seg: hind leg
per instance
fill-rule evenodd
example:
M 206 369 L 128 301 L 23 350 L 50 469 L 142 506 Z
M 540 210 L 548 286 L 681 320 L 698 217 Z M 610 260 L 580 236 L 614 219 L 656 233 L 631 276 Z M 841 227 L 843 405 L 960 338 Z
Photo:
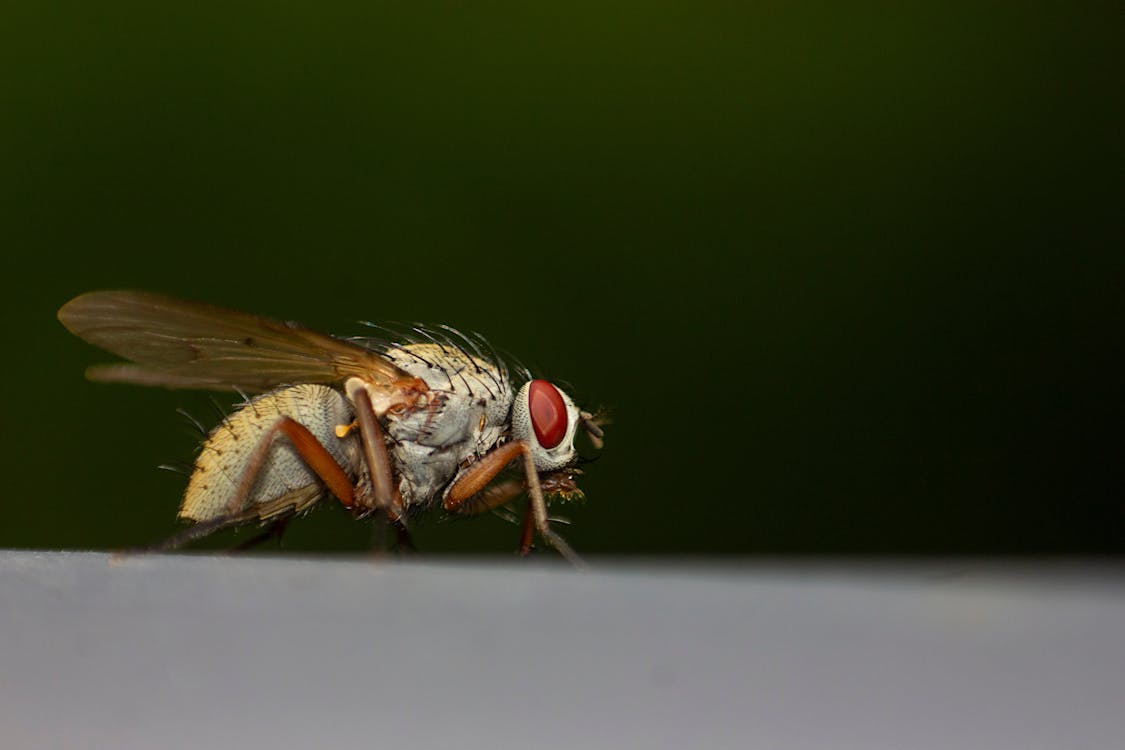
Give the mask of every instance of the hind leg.
M 243 508 L 256 479 L 266 464 L 274 439 L 280 436 L 287 438 L 297 453 L 308 467 L 347 508 L 351 509 L 355 503 L 354 488 L 345 471 L 331 454 L 305 426 L 287 416 L 281 416 L 263 434 L 246 463 L 241 479 L 226 506 L 226 512 L 212 518 L 198 522 L 162 541 L 147 547 L 126 550 L 126 553 L 171 551 L 226 527 L 260 519 L 262 514 L 260 507 Z M 265 540 L 252 539 L 243 544 L 250 546 Z M 315 496 L 320 494 L 319 487 L 312 485 Z M 287 514 L 277 522 L 289 520 Z

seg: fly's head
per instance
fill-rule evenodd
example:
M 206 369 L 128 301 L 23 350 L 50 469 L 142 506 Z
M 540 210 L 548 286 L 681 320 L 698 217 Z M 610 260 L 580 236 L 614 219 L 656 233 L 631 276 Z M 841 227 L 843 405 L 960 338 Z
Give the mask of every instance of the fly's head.
M 548 472 L 572 465 L 577 459 L 578 455 L 574 445 L 574 439 L 577 429 L 584 418 L 582 413 L 566 393 L 546 380 L 531 380 L 520 389 L 513 404 L 512 421 L 512 435 L 514 439 L 526 442 L 530 446 L 536 470 L 541 473 Z

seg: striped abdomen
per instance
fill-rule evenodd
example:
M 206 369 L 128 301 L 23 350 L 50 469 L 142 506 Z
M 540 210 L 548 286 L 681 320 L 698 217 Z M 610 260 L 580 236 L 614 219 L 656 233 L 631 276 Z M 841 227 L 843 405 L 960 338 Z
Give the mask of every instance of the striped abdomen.
M 241 503 L 236 503 L 238 489 L 249 467 L 255 449 L 280 416 L 287 416 L 302 424 L 332 455 L 350 477 L 355 479 L 359 458 L 359 448 L 355 434 L 341 439 L 336 436 L 335 426 L 350 423 L 354 417 L 352 405 L 343 394 L 327 386 L 306 384 L 279 389 L 254 398 L 231 414 L 208 437 L 197 459 L 179 513 L 181 518 L 199 522 L 227 516 L 234 520 L 264 519 L 305 510 L 323 495 L 323 486 L 283 435 L 276 436 L 247 495 Z

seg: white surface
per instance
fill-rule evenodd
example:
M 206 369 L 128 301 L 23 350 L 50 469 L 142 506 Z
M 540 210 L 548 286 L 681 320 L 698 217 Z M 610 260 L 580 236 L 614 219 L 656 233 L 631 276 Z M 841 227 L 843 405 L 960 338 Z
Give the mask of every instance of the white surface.
M 373 747 L 411 748 L 1119 748 L 1125 746 L 1125 566 L 1063 563 L 1027 566 L 950 561 L 908 565 L 813 562 L 743 564 L 736 568 L 603 563 L 587 574 L 526 564 L 157 556 L 135 557 L 115 566 L 103 554 L 0 552 L 0 743 L 6 748 L 310 748 Z

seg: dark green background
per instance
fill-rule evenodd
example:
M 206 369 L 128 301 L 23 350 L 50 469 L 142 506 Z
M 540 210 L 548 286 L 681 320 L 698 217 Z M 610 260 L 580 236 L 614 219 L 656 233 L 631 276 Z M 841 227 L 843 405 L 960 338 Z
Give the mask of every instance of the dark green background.
M 1123 551 L 1122 410 L 1122 144 L 1120 15 L 1113 4 L 931 3 L 926 6 L 768 3 L 428 3 L 369 7 L 369 3 L 12 3 L 0 10 L 0 206 L 4 244 L 1 546 L 118 548 L 170 534 L 184 480 L 155 465 L 192 459 L 194 439 L 174 410 L 181 406 L 213 424 L 205 395 L 87 384 L 82 368 L 106 357 L 66 333 L 53 317 L 58 306 L 81 290 L 124 287 L 163 291 L 291 319 L 340 334 L 362 333 L 356 319 L 422 320 L 476 330 L 613 415 L 604 454 L 584 478 L 589 501 L 565 512 L 576 522 L 565 533 L 583 553 L 934 552 Z M 517 531 L 495 517 L 420 526 L 417 539 L 425 551 L 510 551 Z M 292 526 L 286 548 L 355 550 L 370 543 L 371 529 L 333 508 Z

